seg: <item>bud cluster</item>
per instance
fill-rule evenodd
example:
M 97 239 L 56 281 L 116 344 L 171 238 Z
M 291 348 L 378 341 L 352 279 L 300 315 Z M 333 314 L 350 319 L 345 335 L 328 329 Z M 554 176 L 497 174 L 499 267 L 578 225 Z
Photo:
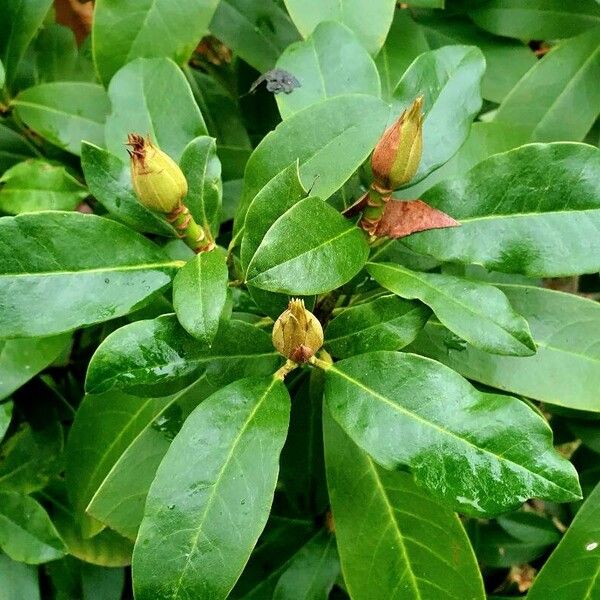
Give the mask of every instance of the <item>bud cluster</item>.
M 320 323 L 314 315 L 305 308 L 303 300 L 299 299 L 292 299 L 289 303 L 288 307 L 280 316 L 275 323 L 272 333 L 273 345 L 282 355 L 296 363 L 305 363 L 320 349 L 323 343 L 323 331 Z

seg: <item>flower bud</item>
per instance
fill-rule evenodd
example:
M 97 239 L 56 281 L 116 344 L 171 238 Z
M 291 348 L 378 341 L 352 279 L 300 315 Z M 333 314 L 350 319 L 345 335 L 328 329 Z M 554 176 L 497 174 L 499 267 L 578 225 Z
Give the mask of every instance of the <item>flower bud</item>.
M 131 161 L 131 172 L 133 187 L 141 204 L 151 210 L 165 214 L 170 213 L 179 206 L 188 189 L 185 177 L 176 162 L 152 143 L 149 136 L 145 138 L 133 133 L 128 136 L 129 153 Z
M 395 123 L 387 129 L 378 143 L 373 153 L 371 163 L 376 185 L 384 191 L 391 191 L 409 182 L 416 173 L 422 156 L 422 125 L 423 119 L 422 108 L 423 100 L 422 96 L 415 100 L 413 104 L 403 112 Z
M 305 309 L 303 299 L 291 299 L 287 309 L 282 313 L 275 323 L 272 334 L 273 346 L 282 354 L 296 363 L 305 363 L 320 349 L 323 343 L 323 332 L 320 322 L 311 312 Z

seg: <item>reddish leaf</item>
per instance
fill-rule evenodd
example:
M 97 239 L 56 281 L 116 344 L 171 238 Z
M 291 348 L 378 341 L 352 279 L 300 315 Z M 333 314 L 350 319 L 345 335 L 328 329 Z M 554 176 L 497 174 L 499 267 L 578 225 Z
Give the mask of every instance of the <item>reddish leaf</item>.
M 375 235 L 379 237 L 401 238 L 416 232 L 432 229 L 461 226 L 458 222 L 445 213 L 433 208 L 421 200 L 400 201 L 390 200 L 386 205 L 384 213 L 377 226 Z
M 79 0 L 55 0 L 54 4 L 57 23 L 64 25 L 70 28 L 74 33 L 78 44 L 80 45 L 90 32 L 92 23 L 94 5 L 92 1 L 82 2 Z

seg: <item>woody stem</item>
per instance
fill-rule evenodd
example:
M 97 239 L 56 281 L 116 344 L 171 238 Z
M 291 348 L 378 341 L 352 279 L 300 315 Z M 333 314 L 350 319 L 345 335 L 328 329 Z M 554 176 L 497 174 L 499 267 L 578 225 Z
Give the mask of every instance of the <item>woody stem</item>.
M 179 237 L 191 248 L 197 253 L 209 251 L 215 247 L 215 243 L 211 236 L 209 231 L 204 229 L 196 223 L 188 208 L 181 202 L 173 211 L 167 215 L 167 219 L 173 226 L 176 230 Z

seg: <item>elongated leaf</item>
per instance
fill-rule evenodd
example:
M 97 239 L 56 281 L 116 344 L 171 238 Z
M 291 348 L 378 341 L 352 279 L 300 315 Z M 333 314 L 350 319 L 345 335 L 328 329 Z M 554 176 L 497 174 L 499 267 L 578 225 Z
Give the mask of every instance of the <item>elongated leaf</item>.
M 278 58 L 288 45 L 296 41 L 300 37 L 286 12 L 273 0 L 263 0 L 259 3 L 249 0 L 221 0 L 218 4 L 216 11 L 210 25 L 210 31 L 249 64 L 259 71 L 264 72 L 273 68 Z
M 366 94 L 376 96 L 380 96 L 380 81 L 374 62 L 351 30 L 338 22 L 325 22 L 319 24 L 306 40 L 289 46 L 283 53 L 277 62 L 277 66 L 293 74 L 302 85 L 290 94 L 280 94 L 275 97 L 281 114 L 284 119 L 300 110 L 325 99 L 349 93 Z
M 0 219 L 0 305 L 4 306 L 0 314 L 0 332 L 7 337 L 52 335 L 126 314 L 139 307 L 142 302 L 166 286 L 180 262 L 169 260 L 154 244 L 118 223 L 100 217 L 72 212 L 41 212 Z
M 574 3 L 566 3 L 559 0 L 491 0 L 481 7 L 472 10 L 469 14 L 476 24 L 485 29 L 499 35 L 523 39 L 553 39 L 573 36 L 590 28 L 600 25 L 600 8 L 594 0 L 579 0 Z
M 417 483 L 464 512 L 475 514 L 497 514 L 516 507 L 530 497 L 544 498 L 559 502 L 576 500 L 580 494 L 576 471 L 566 459 L 553 450 L 551 429 L 539 414 L 515 398 L 479 392 L 457 373 L 437 362 L 412 354 L 385 352 L 377 352 L 343 360 L 327 370 L 325 394 L 327 405 L 333 416 L 352 439 L 388 470 L 404 464 L 410 467 Z
M 0 123 L 0 173 L 2 173 L 12 166 L 20 162 L 37 155 L 37 151 L 25 138 L 2 123 Z
M 319 198 L 309 197 L 297 203 L 283 214 L 267 232 L 248 266 L 247 281 L 254 286 L 270 291 L 304 295 L 317 294 L 332 290 L 347 282 L 360 271 L 368 256 L 368 246 L 363 232 Z
M 419 303 L 404 300 L 395 296 L 385 296 L 372 301 L 345 309 L 328 324 L 325 334 L 326 347 L 333 355 L 341 358 L 377 350 L 398 350 L 412 342 L 424 326 L 431 313 L 427 307 Z
M 600 590 L 600 581 L 597 576 L 600 571 L 600 483 L 595 488 L 578 512 L 565 535 L 536 578 L 527 596 L 531 600 L 541 600 L 553 596 L 558 598 L 565 593 L 571 600 L 583 600 L 595 598 Z
M 52 0 L 33 0 L 26 2 L 19 0 L 7 0 L 3 5 L 3 18 L 0 24 L 0 58 L 6 71 L 6 86 L 11 87 L 27 49 L 44 20 L 52 4 Z
M 110 392 L 105 394 L 86 396 L 79 408 L 68 438 L 66 449 L 66 484 L 75 518 L 78 522 L 84 538 L 91 537 L 103 529 L 103 525 L 88 517 L 85 511 L 94 494 L 119 457 L 145 426 L 149 420 L 153 419 L 162 409 L 163 400 L 142 399 L 115 392 Z
M 531 141 L 549 142 L 567 140 L 582 141 L 600 112 L 600 91 L 595 83 L 600 79 L 600 27 L 562 43 L 550 51 L 524 76 L 503 101 L 494 117 L 494 121 L 505 123 L 523 128 L 527 133 Z M 537 93 L 543 84 L 544 93 L 532 103 L 531 95 Z M 578 108 L 574 111 L 569 109 L 575 103 Z
M 11 421 L 13 408 L 13 404 L 10 400 L 0 404 L 0 443 L 4 437 L 9 426 Z
M 85 72 L 78 73 L 77 64 L 78 52 L 74 32 L 68 27 L 54 23 L 52 23 L 41 30 L 35 41 L 37 70 L 39 74 L 40 82 L 87 80 L 88 81 L 96 81 L 92 70 L 91 77 L 87 77 Z
M 301 183 L 316 196 L 326 199 L 342 186 L 369 155 L 383 131 L 389 115 L 389 107 L 381 100 L 373 97 L 355 94 L 328 99 L 293 115 L 265 137 L 255 150 L 247 164 L 244 183 L 244 189 L 236 218 L 235 233 L 241 229 L 249 205 L 260 189 L 292 162 L 298 160 Z
M 119 68 L 138 57 L 169 57 L 181 64 L 187 60 L 200 39 L 207 33 L 209 24 L 219 0 L 183 0 L 175 5 L 167 0 L 142 0 L 133 4 L 125 0 L 98 0 L 94 11 L 93 32 L 93 42 L 94 60 L 102 82 L 106 85 Z
M 149 210 L 139 203 L 132 186 L 130 169 L 128 165 L 111 153 L 97 146 L 84 142 L 82 146 L 81 159 L 82 166 L 88 188 L 93 195 L 113 217 L 139 232 L 168 236 L 175 236 L 175 231 L 163 217 Z
M 64 167 L 54 165 L 42 160 L 29 160 L 16 165 L 4 173 L 0 179 L 0 210 L 5 213 L 12 214 L 18 214 L 22 212 L 34 212 L 44 210 L 73 210 L 88 193 L 86 189 L 73 177 L 69 175 Z
M 531 336 L 527 322 L 524 318 L 514 311 L 505 295 L 495 287 L 484 283 L 474 282 L 444 274 L 422 273 L 412 271 L 394 263 L 369 263 L 368 270 L 380 285 L 400 296 L 409 299 L 417 299 L 429 306 L 444 325 L 463 339 L 468 341 L 476 347 L 491 353 L 524 356 L 535 354 L 536 348 Z
M 489 270 L 547 277 L 596 272 L 600 267 L 600 238 L 596 234 L 600 224 L 600 180 L 597 176 L 600 165 L 600 151 L 590 146 L 569 143 L 527 145 L 482 161 L 464 176 L 440 183 L 423 195 L 423 200 L 460 221 L 461 227 L 420 232 L 402 240 L 410 248 L 444 261 L 483 265 Z
M 48 141 L 74 154 L 79 155 L 82 141 L 87 141 L 100 146 L 104 145 L 104 124 L 110 109 L 108 96 L 103 88 L 95 83 L 75 82 L 54 82 L 37 85 L 21 92 L 13 102 L 17 114 L 24 123 Z
M 205 372 L 210 382 L 216 385 L 223 385 L 251 374 L 266 374 L 274 372 L 281 363 L 281 358 L 272 346 L 270 335 L 250 324 L 235 320 L 222 323 L 212 348 L 190 336 L 179 324 L 175 315 L 165 315 L 153 320 L 139 321 L 121 328 L 108 337 L 98 348 L 89 365 L 86 381 L 86 388 L 89 392 L 98 393 L 114 388 L 124 390 L 137 395 L 167 395 L 185 387 Z
M 188 333 L 210 347 L 219 327 L 219 322 L 225 303 L 227 294 L 228 271 L 225 254 L 218 249 L 208 252 L 204 252 L 197 255 L 184 266 L 176 275 L 173 286 L 173 304 L 178 320 Z
M 286 435 L 289 416 L 289 396 L 283 383 L 275 377 L 246 379 L 229 385 L 207 399 L 192 413 L 175 439 L 160 466 L 148 496 L 144 517 L 134 552 L 133 567 L 134 586 L 138 600 L 162 597 L 181 598 L 193 596 L 209 598 L 225 598 L 239 576 L 267 520 L 277 479 L 279 455 Z M 191 454 L 197 459 L 189 462 Z
M 481 576 L 466 534 L 457 516 L 446 507 L 434 500 L 414 483 L 410 474 L 386 471 L 380 467 L 348 437 L 326 412 L 324 430 L 328 486 L 335 522 L 337 543 L 345 582 L 352 598 L 358 600 L 419 600 L 423 598 L 466 598 L 481 600 L 485 598 Z
M 0 579 L 3 584 L 0 590 L 0 600 L 12 600 L 20 596 L 32 600 L 40 600 L 40 593 L 37 568 L 20 562 L 14 561 L 4 554 L 0 554 Z
M 536 355 L 528 358 L 517 358 L 494 356 L 467 345 L 462 351 L 448 350 L 452 334 L 439 324 L 430 322 L 411 348 L 446 364 L 469 378 L 513 393 L 520 394 L 548 403 L 581 410 L 600 412 L 600 349 L 596 341 L 600 338 L 600 306 L 595 302 L 572 295 L 533 287 L 514 285 L 500 285 L 500 289 L 505 293 L 514 308 L 528 320 L 533 339 L 538 349 Z
M 65 554 L 66 550 L 64 545 L 44 508 L 32 498 L 16 492 L 0 492 L 0 547 L 11 559 L 31 564 L 38 564 L 60 558 Z
M 42 338 L 25 338 L 0 341 L 0 399 L 5 398 L 53 362 L 67 347 L 70 343 L 70 335 L 64 335 Z
M 106 121 L 105 134 L 107 149 L 124 160 L 128 160 L 125 143 L 130 132 L 151 136 L 152 140 L 175 161 L 179 160 L 187 144 L 196 137 L 207 133 L 203 119 L 185 77 L 175 63 L 165 58 L 144 59 L 140 58 L 124 66 L 112 79 L 108 89 L 112 110 Z
M 336 21 L 345 25 L 351 29 L 370 53 L 374 54 L 380 49 L 384 42 L 392 20 L 395 4 L 392 0 L 372 0 L 369 5 L 368 18 L 365 12 L 364 4 L 359 0 L 285 0 L 285 4 L 291 17 L 301 34 L 305 37 L 311 34 L 318 24 L 324 21 Z
M 423 126 L 423 155 L 412 183 L 418 182 L 453 156 L 467 138 L 473 120 L 481 108 L 481 79 L 485 70 L 485 60 L 480 50 L 473 46 L 451 46 L 423 53 L 410 66 L 396 87 L 393 94 L 394 110 L 397 115 L 418 97 L 423 96 L 425 118 Z
M 181 159 L 181 168 L 188 182 L 188 193 L 184 201 L 198 224 L 212 232 L 213 239 L 217 236 L 219 227 L 222 197 L 221 164 L 217 156 L 215 139 L 205 136 L 201 136 L 191 141 L 184 149 Z

